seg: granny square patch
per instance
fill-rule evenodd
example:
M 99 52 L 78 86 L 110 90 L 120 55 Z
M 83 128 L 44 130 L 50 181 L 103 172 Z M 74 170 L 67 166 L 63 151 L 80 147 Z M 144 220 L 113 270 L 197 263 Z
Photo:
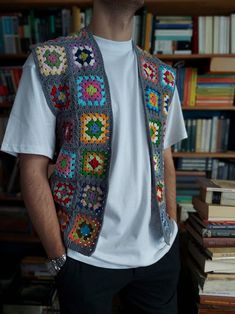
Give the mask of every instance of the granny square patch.
M 74 131 L 74 121 L 71 119 L 63 121 L 62 126 L 63 138 L 66 143 L 72 143 Z
M 81 141 L 85 144 L 104 144 L 107 142 L 108 138 L 109 129 L 108 117 L 106 114 L 92 113 L 85 113 L 80 116 L 81 127 Z
M 107 156 L 106 152 L 94 151 L 89 151 L 85 150 L 83 153 L 82 159 L 81 174 L 85 175 L 90 175 L 99 177 L 103 177 L 105 174 L 107 166 Z
M 60 46 L 54 45 L 46 45 L 42 47 L 37 47 L 36 50 L 37 57 L 39 61 L 40 69 L 41 74 L 45 76 L 54 75 L 59 75 L 64 74 L 67 68 L 67 59 L 66 55 L 65 48 Z
M 151 110 L 156 111 L 154 112 L 159 112 L 159 110 L 161 103 L 161 96 L 159 92 L 149 87 L 147 87 L 145 93 L 146 97 L 146 101 L 147 107 Z
M 60 209 L 59 211 L 58 209 L 57 215 L 59 222 L 61 231 L 64 232 L 68 225 L 70 218 L 70 217 L 64 210 Z
M 160 121 L 154 120 L 149 120 L 149 126 L 150 132 L 151 142 L 156 145 L 159 146 L 161 138 L 162 129 L 162 125 Z
M 163 88 L 165 88 L 169 89 L 173 91 L 174 90 L 175 82 L 175 73 L 167 67 L 161 65 L 160 68 L 160 81 Z
M 158 82 L 158 74 L 157 67 L 152 63 L 148 61 L 144 58 L 142 56 L 141 60 L 142 72 L 143 77 L 154 84 L 157 84 Z
M 167 93 L 163 93 L 163 113 L 164 115 L 168 115 L 168 113 L 170 102 L 170 98 L 168 94 Z
M 95 65 L 95 61 L 94 52 L 92 46 L 86 45 L 82 46 L 81 45 L 77 46 L 73 46 L 72 49 L 73 58 L 75 66 L 79 68 L 86 67 L 92 67 Z
M 100 76 L 89 75 L 91 76 L 81 76 L 76 80 L 77 88 L 78 104 L 81 106 L 104 106 L 106 100 L 105 87 L 103 78 Z
M 159 176 L 161 173 L 161 164 L 160 153 L 155 153 L 157 154 L 153 154 L 153 158 L 154 168 L 156 176 Z
M 91 184 L 87 184 L 82 187 L 82 188 L 79 201 L 78 204 L 81 208 L 91 211 L 97 214 L 98 214 L 101 212 L 103 203 L 104 193 L 101 187 L 99 186 L 95 186 Z
M 71 183 L 67 183 L 58 181 L 56 181 L 53 186 L 52 191 L 53 197 L 55 202 L 62 206 L 66 207 L 70 207 L 75 189 L 75 185 Z
M 161 181 L 157 183 L 156 190 L 156 196 L 159 203 L 161 203 L 163 201 L 164 195 L 164 185 L 162 181 Z
M 98 233 L 100 229 L 101 225 L 98 219 L 86 216 L 87 215 L 78 214 L 80 215 L 77 215 L 70 231 L 68 235 L 69 240 L 74 243 L 79 245 L 82 247 L 93 247 L 98 236 Z
M 55 174 L 57 174 L 59 176 L 66 178 L 73 178 L 75 173 L 76 155 L 76 154 L 66 150 L 62 150 L 60 153 L 56 163 L 56 169 Z
M 70 108 L 71 100 L 69 88 L 70 87 L 66 84 L 61 84 L 55 83 L 51 86 L 50 91 L 50 93 L 53 106 L 58 109 L 62 110 L 66 110 Z

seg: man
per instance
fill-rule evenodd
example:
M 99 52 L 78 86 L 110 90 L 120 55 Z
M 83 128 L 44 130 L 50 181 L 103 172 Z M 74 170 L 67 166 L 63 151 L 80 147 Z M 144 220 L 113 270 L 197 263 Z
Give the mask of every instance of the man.
M 112 297 L 119 291 L 126 313 L 144 313 L 173 314 L 177 312 L 176 299 L 176 289 L 179 271 L 179 257 L 177 239 L 175 188 L 175 173 L 170 146 L 186 137 L 175 80 L 175 70 L 137 48 L 131 41 L 133 15 L 143 4 L 144 0 L 94 0 L 93 20 L 90 26 L 75 36 L 56 40 L 36 46 L 24 66 L 24 71 L 1 150 L 20 155 L 21 186 L 27 208 L 50 261 L 50 267 L 55 271 L 62 313 L 111 314 Z M 48 161 L 53 158 L 56 153 L 56 166 L 48 184 Z

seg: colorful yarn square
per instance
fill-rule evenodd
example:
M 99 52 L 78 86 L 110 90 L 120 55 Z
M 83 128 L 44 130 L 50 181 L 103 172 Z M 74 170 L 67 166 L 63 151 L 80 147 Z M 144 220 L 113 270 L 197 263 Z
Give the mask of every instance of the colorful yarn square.
M 154 168 L 156 176 L 159 176 L 161 173 L 161 162 L 160 153 L 155 153 L 157 154 L 153 154 L 153 158 Z
M 68 225 L 70 218 L 70 217 L 64 210 L 60 209 L 57 213 L 57 215 L 59 222 L 61 231 L 64 232 Z
M 168 113 L 170 102 L 170 98 L 168 94 L 167 93 L 163 93 L 163 113 L 164 115 L 168 115 Z
M 73 196 L 75 189 L 75 185 L 71 183 L 67 183 L 59 181 L 56 181 L 53 186 L 52 192 L 53 196 L 55 202 L 62 206 L 67 207 L 67 208 L 71 206 Z
M 159 92 L 155 90 L 148 87 L 147 86 L 145 93 L 146 97 L 146 101 L 147 107 L 151 110 L 156 111 L 154 112 L 159 112 L 159 110 L 161 103 L 161 96 Z
M 72 49 L 73 58 L 75 66 L 79 67 L 77 68 L 88 67 L 92 67 L 95 65 L 95 61 L 94 52 L 92 47 L 87 45 L 83 45 L 85 46 L 73 46 Z
M 142 56 L 141 60 L 142 72 L 143 77 L 148 80 L 154 84 L 157 84 L 158 82 L 158 74 L 157 67 L 152 63 L 148 61 L 144 58 Z
M 46 45 L 42 47 L 37 47 L 36 50 L 37 57 L 39 61 L 41 74 L 45 76 L 54 75 L 60 75 L 66 72 L 67 66 L 67 59 L 65 49 L 64 47 L 53 45 Z
M 81 106 L 104 106 L 106 101 L 106 97 L 104 81 L 102 77 L 100 76 L 95 76 L 92 75 L 88 76 L 80 76 L 76 81 L 77 85 L 77 89 L 78 103 Z
M 85 150 L 83 153 L 82 162 L 81 174 L 85 175 L 90 175 L 99 177 L 103 177 L 105 174 L 107 166 L 107 157 L 106 152 L 90 151 Z
M 64 121 L 63 120 L 62 126 L 63 138 L 66 143 L 72 143 L 74 131 L 74 122 L 71 118 L 70 120 Z
M 156 190 L 156 194 L 157 200 L 160 204 L 163 200 L 164 196 L 164 185 L 162 181 L 161 181 L 157 183 Z
M 162 87 L 165 88 L 169 89 L 173 91 L 174 90 L 175 82 L 175 73 L 169 68 L 165 66 L 160 66 L 160 79 Z
M 71 229 L 68 235 L 69 240 L 74 243 L 79 245 L 82 247 L 93 247 L 96 241 L 101 225 L 98 219 L 86 216 L 87 215 L 78 214 L 76 217 Z
M 104 193 L 101 187 L 100 186 L 96 186 L 89 184 L 83 186 L 80 194 L 80 198 L 78 204 L 81 208 L 91 211 L 97 214 L 101 213 L 103 201 L 104 197 Z
M 108 116 L 104 114 L 94 113 L 87 113 L 82 115 L 80 119 L 81 123 L 81 141 L 85 144 L 104 144 L 107 142 L 108 138 L 109 129 Z
M 162 125 L 160 121 L 152 120 L 149 121 L 149 126 L 150 132 L 151 142 L 156 145 L 159 146 L 159 145 L 161 141 L 162 129 Z
M 70 108 L 71 101 L 69 87 L 67 84 L 57 84 L 55 82 L 51 88 L 50 93 L 53 106 L 58 109 L 62 110 L 66 110 Z
M 66 150 L 62 150 L 60 153 L 56 163 L 56 169 L 55 173 L 60 176 L 66 178 L 73 178 L 75 173 L 76 155 L 76 154 Z

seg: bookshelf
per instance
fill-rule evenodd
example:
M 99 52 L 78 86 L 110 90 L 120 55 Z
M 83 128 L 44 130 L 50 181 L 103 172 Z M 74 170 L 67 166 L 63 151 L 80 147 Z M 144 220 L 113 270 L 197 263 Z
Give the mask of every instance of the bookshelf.
M 206 0 L 208 1 L 198 0 L 146 0 L 145 3 L 146 7 L 152 12 L 159 15 L 189 15 L 193 14 L 197 15 L 201 14 L 202 15 L 209 14 L 213 15 L 220 14 L 228 14 L 235 10 L 235 3 L 230 0 L 219 1 L 221 0 Z M 61 0 L 11 0 L 12 9 L 22 8 L 32 6 L 36 7 L 63 6 L 63 7 L 68 6 L 76 5 L 82 8 L 93 5 L 91 0 L 65 0 L 67 1 Z M 2 0 L 0 4 L 1 8 L 9 10 L 9 1 L 6 0 Z
M 201 152 L 173 152 L 173 157 L 177 158 L 180 157 L 197 158 L 219 158 L 228 159 L 235 158 L 235 152 L 228 152 L 230 151 L 223 153 L 219 153 Z
M 195 16 L 204 15 L 229 15 L 235 12 L 235 1 L 227 0 L 222 1 L 218 0 L 152 0 L 146 0 L 145 5 L 148 11 L 159 16 L 161 15 L 186 16 L 191 15 Z M 8 0 L 0 0 L 0 10 L 3 14 L 23 11 L 27 9 L 39 9 L 48 10 L 49 8 L 56 9 L 71 9 L 74 5 L 84 10 L 92 5 L 92 0 L 65 0 L 12 0 L 10 9 Z M 164 61 L 173 65 L 176 65 L 181 62 L 186 66 L 189 66 L 206 69 L 208 65 L 213 57 L 230 58 L 235 57 L 235 54 L 228 53 L 224 54 L 219 54 L 207 53 L 203 54 L 197 53 L 191 54 L 156 54 L 157 57 Z M 211 105 L 200 107 L 195 106 L 191 107 L 183 103 L 182 108 L 185 116 L 197 115 L 200 117 L 206 113 L 207 118 L 216 114 L 228 116 L 234 121 L 235 115 L 235 106 L 217 105 L 215 106 Z M 173 155 L 176 161 L 179 158 L 193 158 L 197 159 L 202 158 L 220 158 L 229 160 L 235 158 L 235 147 L 230 148 L 230 152 L 174 152 Z M 22 65 L 28 56 L 28 53 L 20 53 L 16 54 L 0 54 L 0 65 Z M 8 114 L 12 105 L 12 101 L 5 101 L 0 104 L 0 117 Z M 0 158 L 4 158 L 2 154 L 0 154 Z
M 227 0 L 145 0 L 146 9 L 154 14 L 163 15 L 178 15 L 189 16 L 193 15 L 197 16 L 202 15 L 229 15 L 235 12 L 235 1 Z M 0 0 L 0 13 L 15 12 L 30 9 L 41 9 L 46 10 L 51 7 L 60 9 L 64 8 L 71 9 L 73 5 L 83 9 L 92 6 L 92 0 L 12 0 L 9 8 L 9 0 Z M 183 62 L 188 66 L 206 69 L 208 65 L 213 57 L 230 58 L 235 57 L 235 54 L 228 53 L 224 54 L 215 54 L 209 53 L 204 54 L 194 53 L 192 54 L 155 54 L 158 58 L 170 64 L 174 65 L 179 62 Z M 212 105 L 208 106 L 200 107 L 195 106 L 191 107 L 183 104 L 182 108 L 185 116 L 196 115 L 200 117 L 205 114 L 207 118 L 217 114 L 229 116 L 232 120 L 234 125 L 235 119 L 235 106 L 218 105 L 213 107 Z M 235 146 L 233 150 L 222 152 L 173 152 L 173 157 L 177 164 L 179 158 L 198 159 L 220 159 L 224 161 L 228 161 L 235 158 Z M 8 244 L 11 243 L 22 244 L 39 244 L 39 239 L 34 235 L 2 234 L 0 237 L 0 242 Z M 22 65 L 28 56 L 28 53 L 22 53 L 18 54 L 0 54 L 0 65 Z M 0 198 L 1 204 L 22 204 L 22 199 L 20 196 L 8 195 L 1 192 Z M 4 102 L 0 104 L 0 116 L 6 116 L 11 108 L 11 102 Z M 0 159 L 7 159 L 6 155 L 0 152 Z M 229 132 L 235 132 L 234 128 Z

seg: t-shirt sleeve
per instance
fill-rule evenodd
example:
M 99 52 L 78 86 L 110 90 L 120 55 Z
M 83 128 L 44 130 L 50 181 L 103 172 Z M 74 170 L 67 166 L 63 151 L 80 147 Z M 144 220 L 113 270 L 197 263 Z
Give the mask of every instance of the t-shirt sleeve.
M 56 119 L 49 107 L 43 92 L 32 55 L 30 55 L 24 65 L 21 79 L 15 100 L 8 122 L 1 149 L 3 151 L 16 156 L 20 153 L 44 155 L 50 158 L 53 158 L 55 147 L 55 131 Z
M 174 95 L 173 95 L 171 104 L 169 110 L 166 123 L 166 132 L 164 142 L 164 149 L 165 149 L 173 145 L 187 137 L 187 133 L 185 127 L 184 119 L 183 117 L 181 105 L 177 88 L 175 88 Z

